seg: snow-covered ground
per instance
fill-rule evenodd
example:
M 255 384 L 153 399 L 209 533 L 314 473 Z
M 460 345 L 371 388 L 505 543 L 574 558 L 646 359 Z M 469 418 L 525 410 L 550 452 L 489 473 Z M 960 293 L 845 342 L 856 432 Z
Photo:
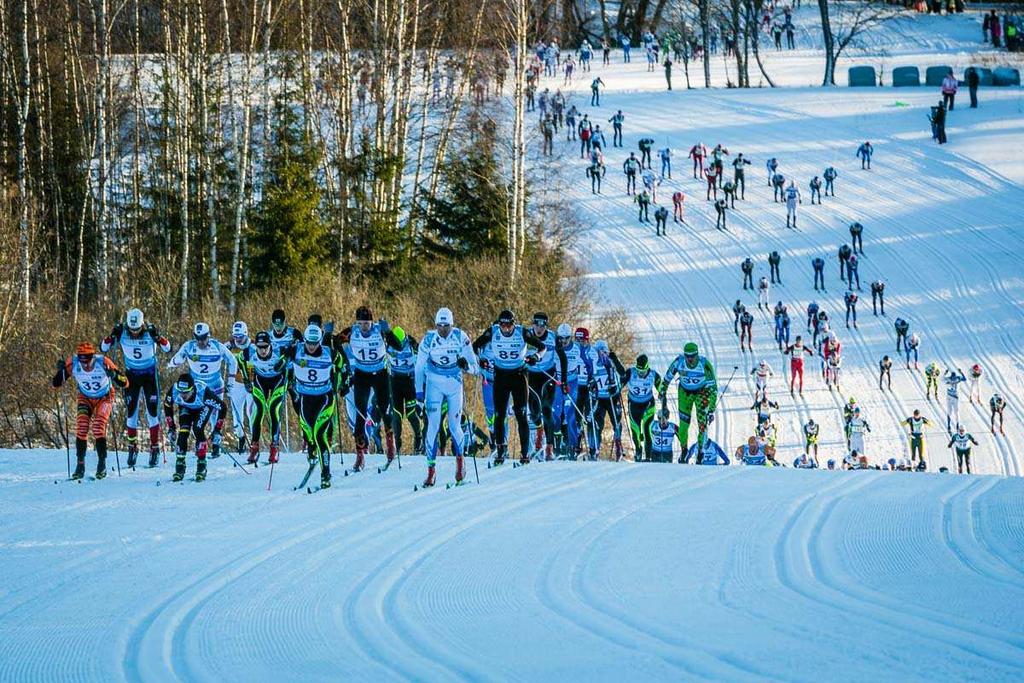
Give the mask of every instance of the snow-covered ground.
M 596 70 L 609 86 L 599 110 L 577 103 L 602 124 L 619 107 L 626 113 L 626 152 L 645 134 L 676 149 L 674 180 L 662 185 L 662 197 L 679 187 L 687 194 L 687 226 L 670 224 L 667 238 L 638 223 L 618 172 L 625 153 L 611 148 L 605 195 L 591 196 L 576 149 L 559 142 L 566 183 L 587 228 L 579 249 L 607 305 L 623 305 L 635 318 L 642 346 L 660 370 L 691 339 L 716 363 L 723 380 L 740 365 L 711 431 L 731 451 L 752 429 L 750 366 L 762 356 L 785 374 L 765 314 L 756 321 L 754 354 L 739 353 L 728 308 L 741 292 L 739 262 L 749 254 L 766 275 L 766 253 L 780 250 L 784 284 L 772 294 L 798 312 L 814 297 L 809 259 L 826 256 L 828 293 L 818 297 L 838 324 L 846 355 L 843 395 L 830 394 L 809 364 L 804 401 L 792 401 L 775 378 L 781 453 L 790 461 L 800 447 L 799 425 L 811 415 L 823 425 L 822 460 L 841 455 L 840 401 L 855 395 L 873 426 L 867 452 L 877 462 L 906 448 L 899 422 L 917 406 L 936 422 L 945 421 L 941 406 L 925 401 L 921 374 L 895 369 L 892 392 L 878 392 L 874 367 L 882 353 L 895 354 L 891 319 L 903 315 L 923 338 L 921 364 L 985 367 L 984 398 L 996 389 L 1009 399 L 1005 438 L 987 434 L 987 409 L 962 404 L 963 420 L 980 441 L 974 464 L 985 476 L 566 462 L 480 470 L 481 486 L 412 492 L 425 473 L 423 459 L 403 458 L 404 469 L 348 476 L 335 458 L 335 487 L 313 495 L 291 491 L 305 469 L 300 456 L 286 455 L 268 491 L 268 467 L 246 476 L 225 458 L 213 461 L 208 482 L 171 484 L 167 466 L 79 484 L 66 482 L 63 451 L 0 451 L 0 681 L 563 680 L 1021 680 L 1024 670 L 1024 484 L 1022 467 L 1024 276 L 1020 273 L 1024 122 L 1018 89 L 983 89 L 978 111 L 959 106 L 950 116 L 948 146 L 931 143 L 925 113 L 939 96 L 935 89 L 816 89 L 819 60 L 808 53 L 772 56 L 771 67 L 791 88 L 664 92 L 661 69 L 648 75 L 642 62 Z M 875 37 L 888 50 L 873 62 L 888 64 L 970 63 L 977 31 L 967 18 L 921 18 Z M 712 211 L 683 156 L 697 140 L 751 157 L 747 198 L 729 217 L 730 232 L 715 232 Z M 845 331 L 835 253 L 853 219 L 866 225 L 862 285 L 879 276 L 887 281 L 887 318 L 874 318 L 862 299 L 859 331 Z M 800 207 L 800 230 L 790 232 L 765 183 L 764 160 L 771 155 L 801 186 L 830 163 L 840 170 L 835 200 Z M 941 429 L 927 441 L 932 467 L 951 464 Z M 873 171 L 860 171 L 853 150 L 866 138 L 877 146 Z M 444 458 L 438 480 L 451 482 L 454 464 Z
M 65 483 L 63 452 L 2 451 L 0 455 L 0 570 L 0 679 L 9 681 L 552 680 L 1019 680 L 1024 671 L 1024 479 L 1014 478 L 589 463 L 558 463 L 481 471 L 481 486 L 412 492 L 423 473 L 423 459 L 403 458 L 404 469 L 377 475 L 374 469 L 336 481 L 336 489 L 312 495 L 291 491 L 305 467 L 293 457 L 275 471 L 273 491 L 266 492 L 268 468 L 247 476 L 220 458 L 205 483 L 169 484 L 166 470 L 133 472 L 101 482 Z M 443 459 L 441 480 L 450 481 L 454 463 Z

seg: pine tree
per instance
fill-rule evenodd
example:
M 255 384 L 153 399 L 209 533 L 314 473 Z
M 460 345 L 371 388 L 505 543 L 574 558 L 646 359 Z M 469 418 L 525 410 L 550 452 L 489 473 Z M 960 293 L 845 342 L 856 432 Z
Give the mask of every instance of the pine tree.
M 332 241 L 328 227 L 320 216 L 321 191 L 316 179 L 320 157 L 305 133 L 302 121 L 285 96 L 275 102 L 273 142 L 268 160 L 268 179 L 251 222 L 253 232 L 252 247 L 254 254 L 251 270 L 255 286 L 267 286 L 286 283 L 300 275 L 313 275 L 323 271 L 330 263 Z

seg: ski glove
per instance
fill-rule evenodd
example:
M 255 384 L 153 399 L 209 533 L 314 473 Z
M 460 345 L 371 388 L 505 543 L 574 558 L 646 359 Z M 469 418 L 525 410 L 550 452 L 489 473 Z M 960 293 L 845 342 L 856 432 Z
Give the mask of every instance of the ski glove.
M 415 395 L 416 401 L 416 402 L 422 406 L 422 405 L 424 401 L 424 392 L 422 391 L 416 391 Z
M 459 368 L 465 371 L 469 371 L 469 364 L 466 358 L 460 356 L 457 360 L 457 364 Z
M 528 355 L 525 359 L 526 364 L 531 366 L 536 364 L 539 360 L 539 356 L 534 353 Z
M 220 417 L 215 424 L 214 431 L 214 441 L 216 444 L 220 444 L 219 437 L 221 432 L 224 424 L 224 419 Z
M 158 329 L 153 323 L 148 323 L 146 327 L 147 332 L 150 334 L 153 339 L 157 339 L 160 337 Z
M 114 325 L 110 334 L 110 337 L 112 340 L 118 338 L 122 334 L 123 328 L 123 323 L 118 323 Z
M 714 420 L 715 416 L 715 414 L 711 412 L 708 416 L 708 420 L 707 421 L 708 425 L 712 424 Z

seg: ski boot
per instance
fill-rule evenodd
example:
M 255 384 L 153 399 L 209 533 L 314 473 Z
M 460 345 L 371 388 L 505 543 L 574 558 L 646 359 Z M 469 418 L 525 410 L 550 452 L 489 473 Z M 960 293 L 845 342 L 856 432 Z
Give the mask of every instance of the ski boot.
M 127 467 L 131 469 L 135 468 L 138 456 L 138 447 L 136 439 L 130 439 L 128 444 L 127 453 Z
M 272 441 L 270 446 L 269 455 L 269 463 L 273 464 L 278 462 L 279 458 L 278 453 L 278 446 L 277 442 Z
M 98 457 L 97 468 L 95 474 L 95 478 L 98 480 L 103 480 L 106 476 L 106 454 L 103 452 L 99 452 Z
M 186 470 L 186 457 L 184 453 L 178 453 L 176 456 L 175 471 L 172 477 L 172 481 L 177 482 L 181 482 L 185 476 Z
M 394 459 L 396 450 L 394 432 L 388 431 L 385 435 L 385 441 L 387 461 L 388 466 Z
M 80 480 L 84 478 L 85 466 L 85 461 L 84 457 L 78 457 L 76 467 L 73 474 L 71 478 L 74 480 Z
M 247 464 L 255 464 L 258 462 L 259 452 L 259 442 L 254 442 L 249 445 L 249 455 L 247 460 Z
M 503 444 L 497 446 L 497 450 L 493 462 L 493 466 L 499 466 L 503 464 L 506 458 L 507 446 Z
M 614 448 L 616 457 L 616 461 L 620 461 L 623 459 L 624 455 L 621 439 L 614 439 Z
M 434 465 L 428 465 L 428 471 L 427 476 L 425 480 L 422 484 L 423 488 L 431 487 L 435 485 L 435 481 L 436 473 Z
M 160 447 L 154 443 L 150 447 L 148 468 L 156 468 L 158 465 L 160 451 Z
M 465 477 L 464 460 L 464 456 L 460 455 L 456 455 L 456 471 L 455 478 L 456 486 L 461 485 Z
M 321 489 L 326 489 L 331 487 L 331 475 L 329 466 L 324 466 L 321 470 Z
M 209 458 L 214 459 L 220 457 L 220 452 L 222 439 L 222 435 L 215 431 L 211 439 L 212 443 L 212 447 Z M 205 449 L 205 442 L 203 448 Z
M 207 473 L 207 467 L 206 458 L 202 457 L 197 460 L 195 479 L 196 482 L 200 482 L 205 481 Z
M 247 437 L 244 435 L 238 439 L 237 449 L 237 454 L 241 455 L 247 450 L 249 445 L 248 442 Z
M 361 472 L 365 466 L 365 455 L 367 451 L 367 446 L 364 442 L 363 444 L 357 444 L 356 449 L 356 459 L 352 469 L 353 472 Z
M 545 447 L 545 452 L 544 461 L 554 461 L 554 450 L 552 444 L 547 444 Z

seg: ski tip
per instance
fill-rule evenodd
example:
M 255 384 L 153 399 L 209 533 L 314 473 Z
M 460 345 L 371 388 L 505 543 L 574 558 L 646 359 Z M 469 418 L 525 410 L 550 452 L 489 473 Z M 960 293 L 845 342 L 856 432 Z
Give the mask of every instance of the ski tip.
M 417 492 L 419 489 L 418 485 L 415 485 L 414 483 L 414 492 Z
M 450 490 L 451 486 L 450 482 L 449 484 L 446 484 L 446 490 Z
M 307 485 L 306 491 L 307 489 L 307 494 L 311 494 L 312 492 L 311 487 L 308 487 Z
M 349 470 L 345 469 L 343 472 L 343 473 L 345 477 L 349 476 Z
M 377 472 L 378 474 L 382 473 L 382 468 L 378 467 L 377 470 Z

